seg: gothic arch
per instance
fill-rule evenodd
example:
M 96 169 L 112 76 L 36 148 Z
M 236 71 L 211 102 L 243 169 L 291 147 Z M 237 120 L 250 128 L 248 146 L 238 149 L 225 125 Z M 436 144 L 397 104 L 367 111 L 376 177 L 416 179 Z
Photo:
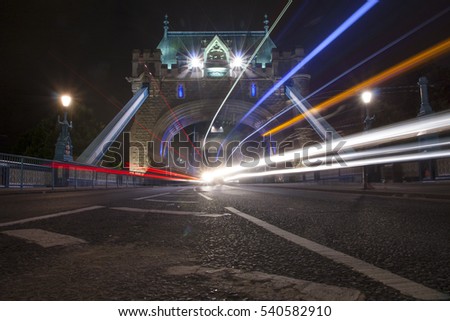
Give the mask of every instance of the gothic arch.
M 158 120 L 153 129 L 153 133 L 158 137 L 162 137 L 162 141 L 169 141 L 183 128 L 198 123 L 212 120 L 218 108 L 222 102 L 222 100 L 210 99 L 208 100 L 192 101 L 178 106 L 167 112 Z M 254 104 L 239 100 L 228 100 L 225 105 L 224 112 L 229 118 L 233 117 L 239 121 L 242 117 Z M 273 115 L 262 106 L 245 118 L 242 123 L 256 130 L 257 124 L 264 120 L 268 119 Z

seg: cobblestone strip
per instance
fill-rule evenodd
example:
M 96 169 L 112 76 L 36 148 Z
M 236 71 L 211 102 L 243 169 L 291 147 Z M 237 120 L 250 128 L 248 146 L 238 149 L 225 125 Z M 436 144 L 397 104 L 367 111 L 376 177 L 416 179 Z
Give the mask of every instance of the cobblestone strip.
M 47 231 L 40 229 L 21 229 L 17 230 L 12 230 L 0 232 L 3 234 L 33 242 L 45 248 L 56 246 L 66 246 L 78 244 L 82 244 L 87 243 L 86 241 L 72 236 Z
M 0 227 L 4 227 L 9 226 L 26 223 L 36 221 L 52 218 L 62 216 L 79 213 L 87 211 L 95 210 L 97 209 L 104 208 L 104 206 L 91 206 L 89 207 L 83 208 L 67 211 L 46 215 L 35 217 L 20 220 L 3 223 L 0 223 Z

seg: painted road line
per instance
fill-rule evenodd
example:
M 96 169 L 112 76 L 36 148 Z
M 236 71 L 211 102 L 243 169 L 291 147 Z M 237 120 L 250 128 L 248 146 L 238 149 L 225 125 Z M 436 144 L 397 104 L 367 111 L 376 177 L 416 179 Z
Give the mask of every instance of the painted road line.
M 183 191 L 191 189 L 191 187 L 186 187 L 188 188 L 183 188 L 176 191 L 177 192 L 183 192 Z
M 67 211 L 41 216 L 24 219 L 20 220 L 3 223 L 0 223 L 0 227 L 10 226 L 20 224 L 36 221 L 52 218 L 57 217 L 68 215 L 75 214 L 83 212 L 90 211 L 102 208 L 104 208 L 104 206 L 89 206 L 91 207 L 82 208 L 74 210 Z
M 19 230 L 11 230 L 0 232 L 3 234 L 33 242 L 45 248 L 56 246 L 65 246 L 88 243 L 84 240 L 67 235 L 51 232 L 39 229 L 21 229 Z
M 336 262 L 347 266 L 358 272 L 399 291 L 404 294 L 422 300 L 449 300 L 450 296 L 390 272 L 377 267 L 371 264 L 338 251 L 332 249 L 294 234 L 240 211 L 232 207 L 224 207 L 229 211 L 283 238 L 314 252 L 319 254 Z
M 185 201 L 167 200 L 151 199 L 147 199 L 146 201 L 151 202 L 170 203 L 188 204 L 196 204 L 199 202 L 197 201 Z
M 152 195 L 143 197 L 135 198 L 132 200 L 142 200 L 146 199 L 153 198 L 165 195 L 172 194 L 169 192 L 164 193 L 156 194 Z
M 212 198 L 203 194 L 199 192 L 198 193 L 199 195 L 208 200 L 210 201 L 214 200 Z
M 192 193 L 187 193 L 183 194 L 178 193 L 174 194 L 167 195 L 164 197 L 171 198 L 196 198 L 197 196 L 196 194 Z
M 228 213 L 218 214 L 213 214 L 204 212 L 184 211 L 161 210 L 145 209 L 140 208 L 120 207 L 110 207 L 110 209 L 114 210 L 130 212 L 143 213 L 167 214 L 172 215 L 189 215 L 193 216 L 214 217 L 218 217 L 230 215 Z

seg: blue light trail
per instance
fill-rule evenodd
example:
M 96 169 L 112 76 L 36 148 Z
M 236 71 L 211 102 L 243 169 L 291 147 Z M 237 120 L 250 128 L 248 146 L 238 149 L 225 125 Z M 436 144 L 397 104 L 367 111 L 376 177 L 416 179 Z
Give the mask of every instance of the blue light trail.
M 327 87 L 359 67 L 377 56 L 398 43 L 416 32 L 437 19 L 450 11 L 450 7 L 436 15 L 424 22 L 400 37 L 390 43 L 363 60 L 358 63 L 343 73 L 327 83 L 310 94 L 304 98 L 305 101 Z
M 357 21 L 366 13 L 376 4 L 378 3 L 378 0 L 369 0 L 356 11 L 335 30 L 301 61 L 289 72 L 266 93 L 255 105 L 245 114 L 234 128 L 230 132 L 224 140 L 220 146 L 218 153 L 219 154 L 221 149 L 223 149 L 223 145 L 228 139 L 231 135 L 242 122 L 247 117 L 281 86 L 291 77 L 331 43 L 332 42 Z M 205 140 L 206 142 L 206 135 Z
M 277 83 L 255 104 L 242 118 L 239 124 L 247 117 L 281 86 L 291 77 L 331 43 L 332 42 L 357 21 L 375 5 L 379 0 L 369 0 L 354 13 L 332 33 L 324 40 L 312 51 L 289 72 Z
M 436 20 L 446 14 L 450 11 L 450 7 L 445 10 L 441 12 L 427 20 L 408 32 L 403 35 L 377 51 L 368 57 L 358 63 L 340 75 L 336 77 L 318 89 L 311 93 L 302 100 L 302 102 L 312 97 L 324 89 L 343 77 L 361 66 L 372 59 L 384 52 L 405 39 L 423 28 L 432 22 Z M 295 106 L 293 105 L 288 108 L 283 110 L 279 114 L 275 115 L 269 120 L 242 140 L 237 147 L 241 146 L 244 142 L 257 133 L 263 128 L 265 127 L 289 110 L 290 110 Z M 232 151 L 227 160 L 235 153 Z

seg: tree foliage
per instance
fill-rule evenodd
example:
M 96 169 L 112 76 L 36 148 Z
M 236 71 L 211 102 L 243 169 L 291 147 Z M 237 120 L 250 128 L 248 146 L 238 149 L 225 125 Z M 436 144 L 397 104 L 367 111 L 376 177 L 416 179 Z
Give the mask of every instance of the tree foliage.
M 57 121 L 58 117 L 57 113 L 53 113 L 38 121 L 36 125 L 23 134 L 13 148 L 13 153 L 21 155 L 49 159 L 53 159 L 55 150 L 55 146 L 60 130 L 59 125 Z M 84 105 L 78 104 L 72 107 L 73 111 L 68 118 L 73 121 L 73 127 L 70 131 L 73 147 L 74 160 L 78 157 L 90 143 L 101 131 L 104 125 L 96 119 L 93 111 Z

